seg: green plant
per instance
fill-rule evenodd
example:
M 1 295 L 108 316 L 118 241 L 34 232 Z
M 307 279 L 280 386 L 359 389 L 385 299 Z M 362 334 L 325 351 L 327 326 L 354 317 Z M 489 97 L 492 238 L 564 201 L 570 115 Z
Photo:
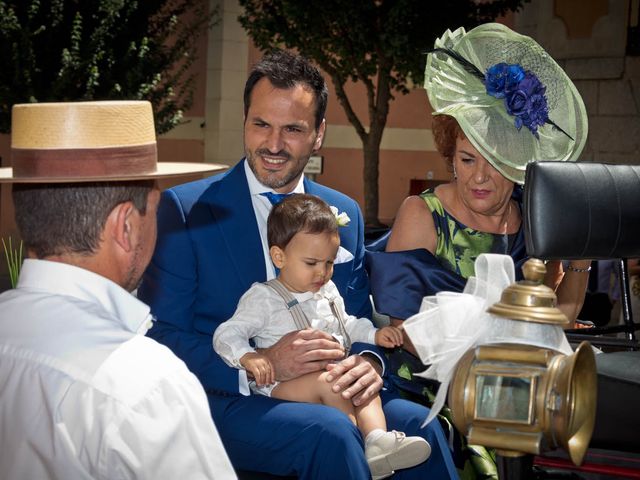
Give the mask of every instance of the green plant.
M 22 265 L 23 257 L 23 243 L 21 240 L 18 248 L 13 248 L 11 236 L 6 243 L 3 237 L 2 242 L 4 249 L 10 280 L 12 288 L 16 288 L 19 274 Z
M 15 103 L 90 100 L 149 100 L 153 106 L 157 134 L 163 134 L 183 122 L 183 113 L 191 106 L 195 87 L 195 71 L 191 67 L 196 57 L 199 40 L 219 17 L 216 9 L 209 9 L 209 0 L 0 0 L 0 117 L 0 133 L 10 133 L 11 106 Z

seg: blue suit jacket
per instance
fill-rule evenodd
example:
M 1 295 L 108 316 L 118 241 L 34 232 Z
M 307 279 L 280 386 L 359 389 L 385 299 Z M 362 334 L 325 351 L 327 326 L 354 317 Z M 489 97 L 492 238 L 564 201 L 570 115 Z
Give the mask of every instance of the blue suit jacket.
M 261 242 L 242 161 L 225 174 L 175 187 L 163 193 L 158 213 L 158 239 L 155 252 L 138 291 L 138 297 L 150 305 L 157 320 L 148 335 L 171 348 L 197 376 L 209 394 L 238 395 L 238 370 L 227 366 L 212 348 L 212 336 L 217 326 L 232 316 L 240 298 L 254 282 L 266 281 L 265 264 Z M 333 279 L 344 299 L 349 314 L 370 318 L 369 283 L 364 267 L 363 220 L 358 204 L 345 195 L 305 179 L 304 184 L 306 193 L 317 195 L 351 217 L 350 225 L 340 228 L 341 245 L 354 255 L 354 260 L 335 266 Z

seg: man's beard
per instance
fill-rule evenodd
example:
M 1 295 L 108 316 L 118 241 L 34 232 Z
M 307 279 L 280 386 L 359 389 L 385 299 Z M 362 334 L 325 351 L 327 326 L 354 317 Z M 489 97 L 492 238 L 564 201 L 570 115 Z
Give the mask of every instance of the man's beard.
M 125 281 L 123 286 L 127 291 L 135 293 L 142 282 L 142 278 L 144 271 L 146 267 L 141 269 L 140 266 L 141 247 L 139 243 L 134 250 L 133 257 L 128 269 Z
M 286 162 L 291 162 L 293 157 L 287 151 L 282 150 L 274 154 L 268 150 L 264 149 L 260 149 L 255 152 L 255 156 L 245 152 L 249 166 L 256 177 L 264 186 L 275 189 L 281 188 L 297 179 L 301 173 L 302 173 L 307 162 L 298 163 L 295 169 L 290 172 L 282 178 L 278 177 L 279 172 L 275 172 L 272 174 L 260 175 L 255 166 L 255 158 L 259 156 L 276 156 L 286 158 Z

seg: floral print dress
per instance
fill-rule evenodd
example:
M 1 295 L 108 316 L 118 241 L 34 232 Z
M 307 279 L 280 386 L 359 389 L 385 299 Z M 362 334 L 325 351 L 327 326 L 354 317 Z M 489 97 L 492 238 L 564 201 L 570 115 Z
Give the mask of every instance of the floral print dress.
M 516 235 L 504 235 L 482 232 L 465 226 L 446 211 L 431 188 L 420 195 L 427 205 L 432 214 L 437 236 L 437 243 L 434 255 L 444 267 L 466 279 L 474 274 L 475 259 L 482 253 L 494 253 L 507 254 L 511 251 Z M 461 479 L 498 479 L 494 453 L 481 446 L 468 445 L 465 440 L 452 426 L 450 409 L 445 405 L 439 416 L 439 420 L 450 433 L 454 453 L 454 457 Z M 392 367 L 394 382 L 408 399 L 430 406 L 434 400 L 438 383 L 414 376 L 426 368 L 417 358 L 401 349 L 397 349 L 388 356 Z
M 437 243 L 435 256 L 443 265 L 466 279 L 473 275 L 475 260 L 480 254 L 487 253 L 507 254 L 510 250 L 516 235 L 504 235 L 481 232 L 468 227 L 458 221 L 445 210 L 432 189 L 424 191 L 420 196 L 425 202 L 432 213 L 437 236 Z

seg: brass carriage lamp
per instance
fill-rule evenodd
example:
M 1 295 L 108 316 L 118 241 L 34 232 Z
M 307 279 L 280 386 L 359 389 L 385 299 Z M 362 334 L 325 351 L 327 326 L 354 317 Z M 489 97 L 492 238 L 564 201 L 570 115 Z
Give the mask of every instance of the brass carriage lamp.
M 597 379 L 594 355 L 589 342 L 582 342 L 573 354 L 567 356 L 556 349 L 517 343 L 494 343 L 477 346 L 466 352 L 459 362 L 449 388 L 449 403 L 453 413 L 453 422 L 471 443 L 496 448 L 499 455 L 507 457 L 535 454 L 558 448 L 565 449 L 576 466 L 582 462 L 594 429 Z M 556 296 L 552 290 L 542 284 L 546 269 L 541 260 L 531 259 L 523 267 L 525 280 L 511 285 L 504 290 L 500 301 L 487 310 L 491 314 L 517 322 L 534 322 L 543 326 L 542 331 L 546 329 L 559 329 L 568 324 L 567 318 L 556 306 Z

